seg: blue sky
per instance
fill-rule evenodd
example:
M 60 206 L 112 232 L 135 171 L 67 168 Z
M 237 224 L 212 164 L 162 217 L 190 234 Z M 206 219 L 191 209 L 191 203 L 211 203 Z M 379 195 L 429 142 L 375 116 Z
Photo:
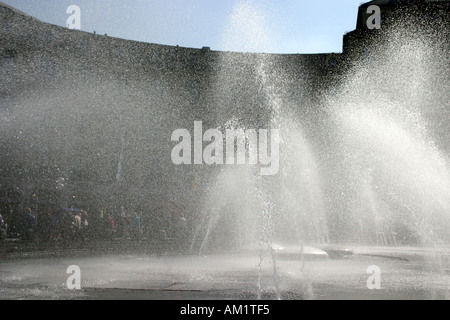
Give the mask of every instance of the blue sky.
M 91 32 L 95 31 L 100 34 L 146 42 L 197 48 L 208 46 L 213 50 L 262 52 L 281 53 L 306 53 L 341 52 L 343 33 L 353 30 L 356 24 L 357 8 L 364 1 L 360 0 L 183 0 L 0 0 L 9 5 L 47 22 L 64 26 L 69 16 L 66 11 L 70 5 L 78 5 L 81 10 L 81 30 Z

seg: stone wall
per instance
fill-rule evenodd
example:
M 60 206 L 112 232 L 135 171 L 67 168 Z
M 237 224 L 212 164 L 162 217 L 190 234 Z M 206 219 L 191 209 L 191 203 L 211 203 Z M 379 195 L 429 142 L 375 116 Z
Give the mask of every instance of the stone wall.
M 191 129 L 195 120 L 203 121 L 205 127 L 217 127 L 232 119 L 238 119 L 243 126 L 269 126 L 271 113 L 265 86 L 276 88 L 274 93 L 288 104 L 298 105 L 298 113 L 315 113 L 320 95 L 339 72 L 340 55 L 331 54 L 305 55 L 276 55 L 212 51 L 208 48 L 194 49 L 137 42 L 72 30 L 42 22 L 5 5 L 0 5 L 0 47 L 1 53 L 0 100 L 2 123 L 1 148 L 0 152 L 1 162 L 2 191 L 5 195 L 12 190 L 22 198 L 21 204 L 27 206 L 43 206 L 50 203 L 88 207 L 125 205 L 147 207 L 150 202 L 155 210 L 169 203 L 170 210 L 179 210 L 178 205 L 198 201 L 191 194 L 192 185 L 198 173 L 192 168 L 174 166 L 170 160 L 171 134 L 177 128 Z M 57 188 L 59 178 L 64 178 L 64 188 Z M 208 180 L 208 170 L 203 170 L 203 179 Z

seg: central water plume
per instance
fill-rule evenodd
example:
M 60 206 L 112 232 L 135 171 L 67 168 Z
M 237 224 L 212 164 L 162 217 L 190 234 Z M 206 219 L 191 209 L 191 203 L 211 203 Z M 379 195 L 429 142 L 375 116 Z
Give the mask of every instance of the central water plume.
M 277 58 L 267 54 L 228 54 L 224 52 L 217 67 L 219 71 L 213 85 L 214 96 L 210 104 L 216 105 L 214 122 L 219 127 L 235 130 L 257 129 L 280 129 L 280 169 L 275 176 L 261 176 L 259 166 L 245 165 L 226 166 L 217 172 L 209 185 L 203 200 L 202 215 L 194 239 L 202 239 L 199 251 L 253 248 L 260 246 L 272 248 L 273 243 L 278 243 L 301 246 L 304 241 L 318 243 L 326 241 L 328 233 L 324 213 L 324 201 L 319 176 L 319 169 L 312 149 L 302 129 L 298 104 L 286 102 L 283 91 L 290 79 L 277 64 Z M 248 50 L 262 50 L 267 51 L 270 46 L 265 30 L 267 17 L 260 9 L 253 6 L 248 2 L 238 2 L 235 8 L 223 38 L 224 43 L 230 43 L 237 39 L 246 39 Z M 246 88 L 253 87 L 250 92 L 241 90 L 243 82 Z

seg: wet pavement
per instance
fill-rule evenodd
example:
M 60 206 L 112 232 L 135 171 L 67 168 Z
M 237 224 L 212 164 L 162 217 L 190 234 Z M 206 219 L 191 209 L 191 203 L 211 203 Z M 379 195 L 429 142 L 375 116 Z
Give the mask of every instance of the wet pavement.
M 450 299 L 450 247 L 430 248 L 351 247 L 353 254 L 334 258 L 310 255 L 302 258 L 298 255 L 278 253 L 274 256 L 268 252 L 249 252 L 237 254 L 190 255 L 108 254 L 83 255 L 0 260 L 0 299 L 54 300 L 94 299 L 109 300 L 121 299 L 130 300 L 269 300 L 274 299 L 293 300 L 316 299 L 322 300 L 331 299 Z M 80 271 L 80 290 L 69 290 L 67 283 L 72 274 L 67 272 L 68 266 L 78 266 Z M 371 287 L 375 283 L 380 285 L 379 289 Z M 380 271 L 374 273 L 373 265 Z

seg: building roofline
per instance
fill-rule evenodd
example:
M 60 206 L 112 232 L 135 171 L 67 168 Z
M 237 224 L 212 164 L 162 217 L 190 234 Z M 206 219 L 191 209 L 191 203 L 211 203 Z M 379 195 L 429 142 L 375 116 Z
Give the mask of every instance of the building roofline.
M 340 52 L 310 53 L 282 53 L 260 52 L 250 52 L 222 50 L 211 50 L 211 48 L 207 46 L 200 48 L 188 47 L 176 45 L 163 44 L 136 40 L 100 34 L 83 30 L 69 29 L 66 27 L 54 24 L 40 20 L 31 15 L 25 13 L 4 3 L 0 1 L 0 9 L 5 8 L 12 12 L 12 13 L 20 15 L 33 20 L 43 25 L 49 26 L 56 28 L 65 32 L 73 32 L 87 35 L 87 36 L 103 38 L 113 39 L 117 41 L 121 41 L 143 45 L 156 46 L 162 48 L 167 48 L 185 50 L 190 50 L 198 52 L 207 52 L 223 54 L 255 55 L 266 55 L 270 56 L 274 55 L 283 56 L 317 56 L 335 54 L 340 54 Z

